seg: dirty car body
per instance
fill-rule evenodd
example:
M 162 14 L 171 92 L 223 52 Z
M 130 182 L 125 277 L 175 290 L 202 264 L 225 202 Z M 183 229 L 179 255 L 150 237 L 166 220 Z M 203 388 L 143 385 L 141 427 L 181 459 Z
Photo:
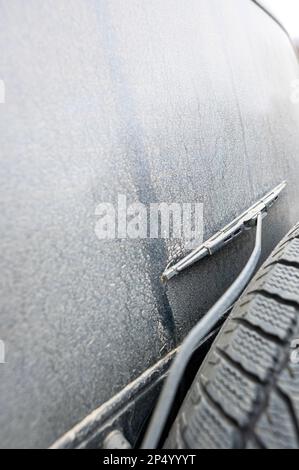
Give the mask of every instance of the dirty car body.
M 1 336 L 6 346 L 6 363 L 0 370 L 0 447 L 101 447 L 108 432 L 115 428 L 125 428 L 126 438 L 135 445 L 151 410 L 176 348 L 190 330 L 234 280 L 251 252 L 254 234 L 244 233 L 233 244 L 164 285 L 160 281 L 161 274 L 177 249 L 184 253 L 185 247 L 174 240 L 152 239 L 132 239 L 98 240 L 95 231 L 97 204 L 104 202 L 115 204 L 119 194 L 126 195 L 129 202 L 156 203 L 204 203 L 204 240 L 208 238 L 283 180 L 288 180 L 288 188 L 269 214 L 263 237 L 263 260 L 297 219 L 299 210 L 299 187 L 296 175 L 299 171 L 299 103 L 294 102 L 292 85 L 298 78 L 298 62 L 289 38 L 281 26 L 256 3 L 249 0 L 207 0 L 174 1 L 62 0 L 56 9 L 50 0 L 41 2 L 13 0 L 9 2 L 0 1 L 0 71 L 6 86 L 6 102 L 0 106 L 1 202 Z

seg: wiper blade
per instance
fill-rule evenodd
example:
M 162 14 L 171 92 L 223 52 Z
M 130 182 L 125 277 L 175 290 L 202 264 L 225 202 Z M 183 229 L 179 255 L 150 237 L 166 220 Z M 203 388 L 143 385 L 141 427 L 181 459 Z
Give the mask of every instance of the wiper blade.
M 257 202 L 205 242 L 191 252 L 182 259 L 173 265 L 169 264 L 162 275 L 162 280 L 167 281 L 206 256 L 211 255 L 225 246 L 246 230 L 247 230 L 256 225 L 257 216 L 260 212 L 264 216 L 266 216 L 269 209 L 277 199 L 280 193 L 286 187 L 286 181 L 284 181 L 269 192 Z

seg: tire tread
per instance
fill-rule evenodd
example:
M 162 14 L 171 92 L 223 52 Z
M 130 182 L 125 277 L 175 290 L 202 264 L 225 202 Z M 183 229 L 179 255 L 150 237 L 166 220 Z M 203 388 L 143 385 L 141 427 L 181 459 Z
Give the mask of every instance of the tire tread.
M 255 276 L 225 323 L 198 372 L 166 440 L 165 447 L 174 449 L 183 448 L 199 449 L 212 448 L 299 448 L 299 365 L 290 361 L 290 343 L 293 338 L 299 337 L 299 223 L 283 239 Z

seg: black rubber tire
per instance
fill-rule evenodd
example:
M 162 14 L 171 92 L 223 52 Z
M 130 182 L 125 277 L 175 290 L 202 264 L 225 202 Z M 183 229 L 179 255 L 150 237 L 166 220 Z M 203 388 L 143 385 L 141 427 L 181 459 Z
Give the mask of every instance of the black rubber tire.
M 215 449 L 228 448 L 299 448 L 299 363 L 291 359 L 293 339 L 299 339 L 299 224 L 297 224 L 280 243 L 255 276 L 229 316 L 198 372 L 174 423 L 165 444 L 165 448 Z

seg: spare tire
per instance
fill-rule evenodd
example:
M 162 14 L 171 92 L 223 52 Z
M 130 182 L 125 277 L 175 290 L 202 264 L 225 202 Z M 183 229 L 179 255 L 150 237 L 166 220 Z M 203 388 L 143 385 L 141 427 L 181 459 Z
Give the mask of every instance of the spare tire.
M 214 449 L 229 448 L 299 448 L 299 356 L 294 349 L 298 344 L 299 332 L 299 224 L 297 224 L 281 242 L 253 279 L 228 318 L 199 370 L 174 423 L 165 444 L 166 448 Z

